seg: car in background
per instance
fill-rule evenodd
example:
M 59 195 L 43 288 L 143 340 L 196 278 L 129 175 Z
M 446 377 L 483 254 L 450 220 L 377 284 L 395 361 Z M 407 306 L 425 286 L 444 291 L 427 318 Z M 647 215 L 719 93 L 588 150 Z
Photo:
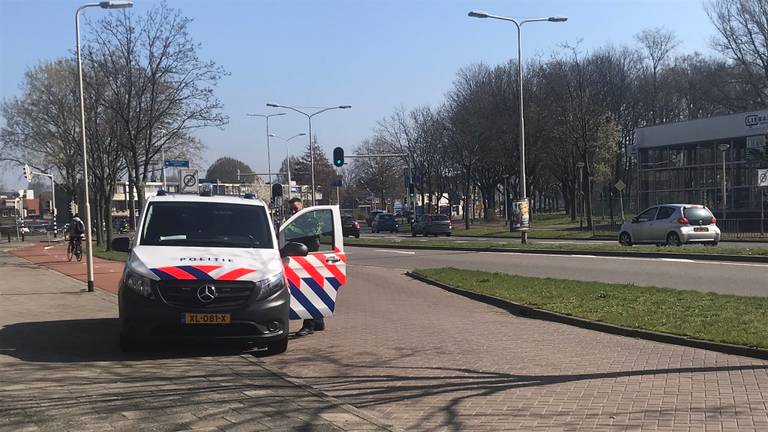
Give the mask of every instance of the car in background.
M 371 226 L 372 228 L 372 232 L 376 233 L 384 231 L 388 231 L 392 233 L 399 233 L 399 224 L 393 213 L 378 213 L 374 219 Z
M 385 213 L 385 211 L 381 210 L 374 210 L 370 212 L 366 218 L 366 223 L 368 227 L 372 227 L 373 221 L 378 214 Z
M 350 215 L 342 215 L 341 219 L 342 223 L 342 229 L 344 237 L 350 236 L 354 236 L 356 238 L 360 238 L 360 225 L 358 221 L 354 217 Z
M 436 236 L 441 235 L 451 236 L 452 232 L 452 225 L 449 217 L 441 214 L 429 214 L 418 216 L 412 227 L 412 237 L 421 234 L 425 236 L 432 235 Z
M 721 230 L 716 226 L 717 220 L 707 207 L 695 204 L 665 204 L 651 207 L 641 212 L 630 221 L 624 223 L 619 231 L 618 240 L 620 244 L 627 246 L 644 243 L 677 246 L 690 243 L 701 243 L 709 245 L 717 245 L 721 237 Z

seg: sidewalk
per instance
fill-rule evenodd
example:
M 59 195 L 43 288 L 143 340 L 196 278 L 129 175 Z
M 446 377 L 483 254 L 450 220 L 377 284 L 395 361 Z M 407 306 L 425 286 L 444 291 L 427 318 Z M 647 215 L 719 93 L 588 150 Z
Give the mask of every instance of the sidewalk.
M 186 346 L 163 348 L 153 354 L 123 355 L 117 347 L 117 298 L 106 291 L 84 292 L 85 284 L 11 255 L 6 247 L 0 247 L 0 274 L 4 275 L 0 289 L 0 431 L 113 431 L 220 430 L 245 431 L 282 430 L 331 431 L 366 430 L 389 430 L 369 415 L 292 380 L 281 377 L 250 355 L 219 349 L 202 350 Z M 82 280 L 85 272 L 85 264 L 55 262 L 61 258 L 60 247 L 45 249 L 37 245 L 14 249 L 15 253 Z M 113 283 L 119 276 L 122 264 L 97 260 L 97 287 L 113 291 Z

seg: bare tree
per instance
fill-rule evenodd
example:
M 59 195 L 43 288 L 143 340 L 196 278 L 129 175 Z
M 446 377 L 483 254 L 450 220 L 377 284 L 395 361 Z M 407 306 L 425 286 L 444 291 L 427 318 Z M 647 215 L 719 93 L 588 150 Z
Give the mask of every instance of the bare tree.
M 750 89 L 748 96 L 750 104 L 747 109 L 762 107 L 768 105 L 768 0 L 712 0 L 707 5 L 705 10 L 718 32 L 718 37 L 713 39 L 712 44 L 714 48 L 739 67 L 740 76 L 738 82 Z

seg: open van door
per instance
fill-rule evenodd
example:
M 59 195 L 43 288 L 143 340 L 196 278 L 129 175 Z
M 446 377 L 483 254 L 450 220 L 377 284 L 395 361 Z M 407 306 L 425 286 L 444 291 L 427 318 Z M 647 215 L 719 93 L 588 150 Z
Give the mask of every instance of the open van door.
M 335 309 L 337 294 L 340 287 L 346 283 L 346 256 L 344 252 L 341 218 L 338 206 L 316 206 L 303 209 L 291 217 L 279 228 L 279 246 L 281 250 L 289 242 L 303 243 L 308 249 L 308 256 L 289 256 L 283 258 L 285 272 L 291 296 L 290 309 L 290 319 L 294 320 L 327 317 L 332 316 Z

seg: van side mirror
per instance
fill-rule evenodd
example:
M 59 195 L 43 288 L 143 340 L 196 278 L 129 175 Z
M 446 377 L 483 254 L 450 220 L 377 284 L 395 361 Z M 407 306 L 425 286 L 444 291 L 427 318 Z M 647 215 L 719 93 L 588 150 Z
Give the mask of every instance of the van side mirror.
M 295 242 L 288 242 L 280 251 L 281 257 L 298 256 L 308 256 L 308 250 L 307 246 L 301 243 Z
M 112 250 L 120 252 L 130 252 L 130 238 L 126 237 L 117 237 L 112 240 L 111 246 Z

